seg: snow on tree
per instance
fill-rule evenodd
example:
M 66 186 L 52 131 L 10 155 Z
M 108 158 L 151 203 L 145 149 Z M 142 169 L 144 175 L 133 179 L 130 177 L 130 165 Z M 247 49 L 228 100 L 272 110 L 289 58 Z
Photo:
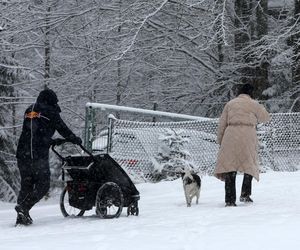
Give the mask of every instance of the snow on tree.
M 160 135 L 158 139 L 161 143 L 158 152 L 157 156 L 155 157 L 156 163 L 154 166 L 154 170 L 153 174 L 160 177 L 157 179 L 172 180 L 178 178 L 184 169 L 188 168 L 195 171 L 196 169 L 195 165 L 191 161 L 190 153 L 186 149 L 186 144 L 189 143 L 189 139 L 184 135 L 184 130 L 165 129 L 164 133 Z
M 9 125 L 13 123 L 14 115 L 14 110 L 10 104 L 10 98 L 13 98 L 14 90 L 12 85 L 17 77 L 18 73 L 15 69 L 13 64 L 13 60 L 10 60 L 6 57 L 0 54 L 0 99 L 1 103 L 0 108 L 0 200 L 11 201 L 16 201 L 16 194 L 19 184 L 19 180 L 16 174 L 17 170 L 13 160 L 14 156 L 14 150 L 15 142 L 10 138 L 14 138 L 14 126 Z
M 13 130 L 13 136 L 7 136 L 9 142 L 15 145 L 20 131 L 19 124 L 26 106 L 36 97 L 45 84 L 57 92 L 62 110 L 62 117 L 78 135 L 84 128 L 84 104 L 88 101 L 151 109 L 156 102 L 159 110 L 208 117 L 218 117 L 225 103 L 235 96 L 235 85 L 240 84 L 243 77 L 257 85 L 262 92 L 255 97 L 262 98 L 271 112 L 300 112 L 299 57 L 299 16 L 300 8 L 298 0 L 262 0 L 258 1 L 246 0 L 191 0 L 185 1 L 149 0 L 126 0 L 79 1 L 67 0 L 63 1 L 51 0 L 0 1 L 0 57 L 13 58 L 14 64 L 4 68 L 22 70 L 27 78 L 16 79 L 13 84 L 16 96 L 1 92 L 1 108 L 5 106 L 12 114 L 13 119 L 5 121 L 4 129 L 5 136 Z M 10 107 L 6 104 L 2 105 L 2 100 L 11 102 Z M 8 66 L 4 61 L 0 64 Z
M 1 201 L 12 202 L 16 202 L 17 200 L 17 196 L 16 192 L 6 180 L 0 175 L 0 199 Z M 0 165 L 1 163 L 1 158 L 0 160 Z

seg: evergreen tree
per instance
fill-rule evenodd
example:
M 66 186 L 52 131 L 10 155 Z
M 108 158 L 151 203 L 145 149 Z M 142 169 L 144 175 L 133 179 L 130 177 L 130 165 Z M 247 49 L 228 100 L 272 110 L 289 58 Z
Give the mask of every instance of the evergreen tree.
M 167 180 L 173 180 L 179 177 L 185 168 L 190 168 L 195 170 L 195 167 L 191 161 L 189 152 L 186 149 L 186 144 L 190 141 L 184 135 L 184 131 L 180 130 L 166 129 L 164 133 L 158 138 L 161 143 L 159 150 L 159 152 L 156 157 L 157 163 L 155 166 L 154 174 L 158 180 L 166 179 Z

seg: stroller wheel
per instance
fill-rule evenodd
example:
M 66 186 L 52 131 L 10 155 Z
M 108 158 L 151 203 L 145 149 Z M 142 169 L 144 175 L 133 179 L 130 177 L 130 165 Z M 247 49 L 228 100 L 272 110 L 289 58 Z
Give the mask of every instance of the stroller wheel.
M 138 202 L 133 202 L 128 206 L 127 211 L 127 216 L 132 215 L 138 216 L 139 214 Z
M 123 194 L 121 189 L 116 183 L 112 182 L 107 182 L 102 185 L 99 189 L 97 193 L 96 200 L 96 214 L 102 218 L 117 218 L 119 217 L 121 213 L 123 208 L 124 202 Z
M 64 188 L 61 194 L 60 199 L 60 208 L 62 213 L 64 217 L 73 216 L 82 216 L 85 212 L 85 210 L 81 210 L 71 206 L 69 203 L 69 196 L 67 191 L 67 187 L 64 187 Z

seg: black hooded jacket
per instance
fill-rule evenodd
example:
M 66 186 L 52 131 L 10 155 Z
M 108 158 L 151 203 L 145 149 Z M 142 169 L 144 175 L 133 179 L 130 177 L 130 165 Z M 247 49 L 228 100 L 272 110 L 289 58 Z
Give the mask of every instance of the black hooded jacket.
M 24 119 L 22 131 L 18 144 L 16 156 L 19 159 L 33 159 L 48 158 L 49 154 L 49 148 L 51 144 L 52 140 L 51 138 L 56 131 L 65 138 L 71 141 L 77 137 L 73 133 L 67 126 L 61 118 L 60 115 L 61 110 L 57 103 L 58 101 L 56 94 L 50 89 L 47 89 L 40 92 L 36 103 L 29 106 L 26 110 L 24 115 Z

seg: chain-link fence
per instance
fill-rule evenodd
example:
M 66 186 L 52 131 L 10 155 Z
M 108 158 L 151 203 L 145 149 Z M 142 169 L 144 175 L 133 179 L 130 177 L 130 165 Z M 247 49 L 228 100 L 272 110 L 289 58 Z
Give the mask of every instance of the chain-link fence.
M 212 175 L 216 162 L 217 153 L 219 148 L 216 142 L 216 135 L 218 123 L 218 119 L 201 119 L 193 121 L 175 122 L 140 122 L 110 118 L 110 130 L 100 133 L 96 140 L 93 141 L 92 149 L 103 151 L 107 150 L 111 155 L 125 170 L 136 182 L 147 181 L 156 181 L 156 177 L 153 172 L 158 164 L 162 148 L 167 146 L 161 144 L 161 138 L 167 135 L 168 130 L 179 132 L 183 138 L 188 139 L 184 149 L 190 154 L 190 160 L 197 168 L 201 175 Z M 257 130 L 259 141 L 259 154 L 261 171 L 265 171 L 269 169 L 276 171 L 296 171 L 300 163 L 300 113 L 283 113 L 279 114 L 271 114 L 272 118 L 270 122 L 264 125 L 258 126 Z
M 277 113 L 271 115 L 271 121 L 263 126 L 257 128 L 260 145 L 259 152 L 262 170 L 267 169 L 272 169 L 275 171 L 296 171 L 300 164 L 300 113 Z

